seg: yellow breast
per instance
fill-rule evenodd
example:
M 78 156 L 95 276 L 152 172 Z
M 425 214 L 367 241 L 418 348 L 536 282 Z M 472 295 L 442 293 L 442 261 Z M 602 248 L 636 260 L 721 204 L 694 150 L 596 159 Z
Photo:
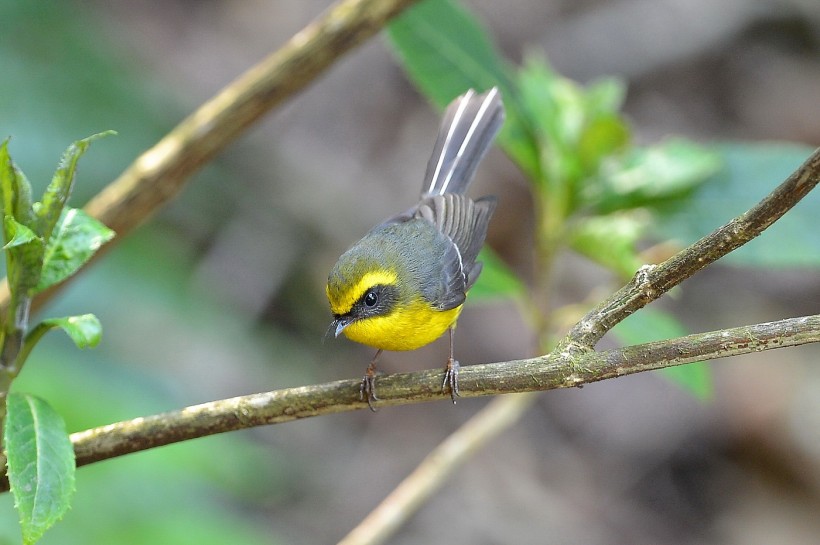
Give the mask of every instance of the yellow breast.
M 355 321 L 342 331 L 350 340 L 376 348 L 391 351 L 402 351 L 415 350 L 436 340 L 455 323 L 463 306 L 444 311 L 436 310 L 422 300 L 417 300 L 411 304 L 395 308 L 391 313 L 385 316 L 377 316 Z

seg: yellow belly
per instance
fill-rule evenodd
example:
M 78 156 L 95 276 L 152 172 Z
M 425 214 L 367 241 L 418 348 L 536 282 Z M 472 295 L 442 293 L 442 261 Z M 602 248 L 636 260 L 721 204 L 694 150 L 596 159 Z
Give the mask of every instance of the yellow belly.
M 354 322 L 342 331 L 351 340 L 379 349 L 391 351 L 403 351 L 414 350 L 435 341 L 451 326 L 455 323 L 461 311 L 462 305 L 451 310 L 441 311 L 432 308 L 425 302 L 420 300 L 406 307 L 394 310 L 390 315 L 373 317 Z

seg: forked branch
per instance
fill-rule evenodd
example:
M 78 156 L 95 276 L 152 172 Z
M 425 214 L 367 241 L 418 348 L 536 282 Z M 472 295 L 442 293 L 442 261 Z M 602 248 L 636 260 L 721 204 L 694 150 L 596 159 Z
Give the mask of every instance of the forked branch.
M 686 336 L 681 338 L 598 352 L 591 347 L 615 324 L 714 261 L 758 235 L 792 207 L 820 181 L 820 150 L 816 150 L 798 170 L 755 207 L 661 264 L 641 269 L 630 283 L 599 305 L 579 322 L 554 352 L 536 358 L 463 367 L 460 376 L 462 397 L 471 397 L 572 387 L 609 378 L 688 363 L 820 341 L 820 315 L 809 316 Z M 280 423 L 298 419 L 365 408 L 367 404 L 359 399 L 359 379 L 261 393 L 212 402 L 175 411 L 113 424 L 72 434 L 78 466 L 146 449 L 204 436 L 256 426 Z M 379 379 L 380 405 L 387 406 L 419 403 L 444 397 L 440 391 L 440 372 L 436 370 L 386 376 Z
M 820 182 L 820 149 L 813 152 L 805 162 L 780 185 L 754 207 L 673 256 L 657 266 L 646 266 L 637 273 L 631 282 L 595 307 L 570 330 L 567 341 L 590 349 L 613 327 L 635 311 L 656 299 L 705 267 L 758 236 L 793 207 Z
M 711 263 L 761 234 L 820 182 L 820 150 L 816 150 L 797 171 L 755 207 L 659 265 L 643 267 L 631 282 L 596 307 L 574 326 L 554 352 L 537 358 L 463 367 L 460 382 L 462 397 L 469 397 L 570 387 L 614 377 L 692 362 L 820 341 L 820 315 L 798 318 L 695 335 L 596 353 L 592 347 L 616 324 Z M 338 56 L 377 31 L 385 20 L 411 4 L 413 0 L 346 0 L 337 4 L 280 50 L 207 103 L 133 164 L 123 175 L 86 207 L 120 234 L 130 231 L 179 191 L 183 181 L 263 113 L 309 82 Z M 256 394 L 202 404 L 176 411 L 108 425 L 72 434 L 78 466 L 179 441 L 245 428 L 364 408 L 368 405 L 359 399 L 359 379 Z M 438 370 L 380 377 L 381 406 L 417 403 L 442 398 Z M 7 303 L 0 292 L 0 306 Z
M 554 352 L 538 358 L 465 367 L 461 373 L 461 393 L 465 397 L 536 391 L 582 385 L 587 383 L 680 364 L 820 341 L 820 315 L 741 327 L 596 353 L 593 346 L 617 323 L 720 258 L 762 233 L 817 185 L 820 175 L 820 155 L 816 151 L 806 163 L 761 203 L 660 265 L 641 268 L 634 280 L 587 314 L 571 331 Z M 415 0 L 346 0 L 339 2 L 279 50 L 210 100 L 141 157 L 86 207 L 89 212 L 111 226 L 121 237 L 143 222 L 178 193 L 189 177 L 264 114 L 306 85 L 338 57 L 379 30 L 386 21 Z M 366 404 L 359 400 L 359 380 L 347 381 L 262 393 L 214 402 L 83 431 L 70 436 L 80 465 L 189 439 L 250 427 L 364 408 Z M 524 405 L 508 403 L 505 411 L 486 409 L 439 448 L 415 476 L 436 483 L 449 467 L 436 458 L 443 451 L 455 461 L 516 419 Z M 440 398 L 440 371 L 428 371 L 379 378 L 379 390 L 383 405 L 412 404 Z M 412 483 L 397 489 L 403 507 L 381 511 L 409 513 L 405 506 L 420 498 Z M 8 302 L 8 288 L 0 285 L 0 314 Z M 0 475 L 0 490 L 9 488 Z M 499 400 L 516 400 L 511 395 Z

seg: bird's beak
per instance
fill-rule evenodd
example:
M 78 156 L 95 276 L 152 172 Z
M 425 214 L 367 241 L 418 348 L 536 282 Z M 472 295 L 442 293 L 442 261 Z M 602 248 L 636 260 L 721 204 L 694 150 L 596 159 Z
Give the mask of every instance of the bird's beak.
M 331 324 L 331 328 L 335 328 L 335 337 L 337 338 L 342 333 L 344 329 L 350 325 L 351 321 L 349 318 L 341 317 L 334 320 Z

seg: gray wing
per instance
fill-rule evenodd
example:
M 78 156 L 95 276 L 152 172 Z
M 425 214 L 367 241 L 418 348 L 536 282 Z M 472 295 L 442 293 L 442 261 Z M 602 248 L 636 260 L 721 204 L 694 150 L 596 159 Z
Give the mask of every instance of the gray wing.
M 438 245 L 443 251 L 439 262 L 445 266 L 435 269 L 442 272 L 436 285 L 430 284 L 431 292 L 426 295 L 431 303 L 440 310 L 449 310 L 457 307 L 464 303 L 468 289 L 467 282 L 467 277 L 465 273 L 461 255 L 456 245 L 443 234 L 439 232 L 440 240 Z
M 490 147 L 493 140 L 504 122 L 504 108 L 498 88 L 494 87 L 488 91 L 479 95 L 471 89 L 453 101 L 446 109 L 426 172 L 422 189 L 422 197 L 447 193 L 464 193 L 472 180 L 479 163 Z
M 408 239 L 427 246 L 426 250 L 437 256 L 435 271 L 436 279 L 431 278 L 430 271 L 418 271 L 427 281 L 419 285 L 426 299 L 441 310 L 449 310 L 464 303 L 467 291 L 473 286 L 481 271 L 482 264 L 476 260 L 485 239 L 490 219 L 497 202 L 494 196 L 485 196 L 474 201 L 464 196 L 449 193 L 444 195 L 429 196 L 412 208 L 387 220 L 371 231 L 389 228 L 394 224 L 405 224 L 412 231 L 416 229 L 427 234 L 420 236 L 409 235 Z
M 483 197 L 474 201 L 464 196 L 448 193 L 448 194 L 432 196 L 422 200 L 415 212 L 415 217 L 422 218 L 432 223 L 452 243 L 453 249 L 445 254 L 445 264 L 448 271 L 458 270 L 463 291 L 466 292 L 475 282 L 481 270 L 481 263 L 476 262 L 478 254 L 485 240 L 490 219 L 496 207 L 496 198 L 489 196 Z M 457 289 L 459 280 L 454 278 L 451 284 Z

